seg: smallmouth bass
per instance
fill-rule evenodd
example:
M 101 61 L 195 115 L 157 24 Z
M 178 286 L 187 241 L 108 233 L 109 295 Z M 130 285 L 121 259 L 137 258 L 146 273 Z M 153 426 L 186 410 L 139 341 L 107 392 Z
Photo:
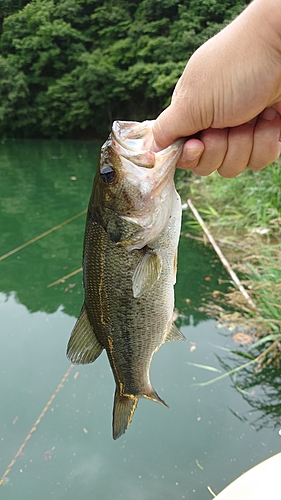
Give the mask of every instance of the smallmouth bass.
M 105 348 L 116 384 L 113 414 L 113 438 L 117 439 L 124 433 L 130 424 L 139 399 L 144 397 L 167 406 L 152 387 L 149 376 L 149 371 L 152 357 L 163 343 L 173 340 L 186 340 L 172 321 L 174 302 L 174 285 L 176 280 L 177 252 L 181 221 L 181 200 L 175 188 L 173 179 L 176 165 L 181 153 L 184 140 L 180 139 L 164 150 L 156 153 L 149 149 L 152 142 L 152 120 L 140 123 L 115 121 L 108 139 L 102 147 L 88 210 L 84 240 L 83 265 L 84 304 L 71 334 L 66 354 L 72 363 L 92 363 Z

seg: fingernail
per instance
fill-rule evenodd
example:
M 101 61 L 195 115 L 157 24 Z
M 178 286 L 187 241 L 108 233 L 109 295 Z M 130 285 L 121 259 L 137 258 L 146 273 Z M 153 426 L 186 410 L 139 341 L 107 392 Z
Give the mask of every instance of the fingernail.
M 264 119 L 270 121 L 274 120 L 277 114 L 277 111 L 273 108 L 267 108 L 263 111 L 262 115 L 262 119 Z
M 198 159 L 201 155 L 202 153 L 202 149 L 198 150 L 199 149 L 195 149 L 189 148 L 191 149 L 186 148 L 184 151 L 184 153 L 182 159 L 184 161 L 194 161 Z

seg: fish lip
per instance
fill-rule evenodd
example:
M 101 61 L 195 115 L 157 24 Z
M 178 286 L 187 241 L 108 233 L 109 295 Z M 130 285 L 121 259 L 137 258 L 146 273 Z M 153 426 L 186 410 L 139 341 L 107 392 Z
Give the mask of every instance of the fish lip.
M 147 145 L 151 146 L 153 142 L 153 135 L 152 130 L 155 120 L 148 120 L 143 122 L 123 121 L 114 121 L 112 127 L 112 144 L 117 153 L 126 158 L 133 160 L 134 153 L 137 154 L 141 151 L 144 155 L 148 153 L 152 154 L 157 158 L 164 156 L 169 155 L 176 150 L 182 149 L 185 140 L 184 138 L 180 138 L 166 148 L 157 152 L 153 152 Z M 151 137 L 149 141 L 144 139 L 142 144 L 142 139 L 145 135 L 149 136 L 151 133 Z M 127 130 L 127 134 L 124 134 L 124 130 Z M 128 139 L 132 141 L 132 143 L 128 143 Z M 133 144 L 135 140 L 135 145 Z
M 113 122 L 112 129 L 112 135 L 118 144 L 123 148 L 130 151 L 135 152 L 141 149 L 143 152 L 151 150 L 148 148 L 139 148 L 139 144 L 135 144 L 135 146 L 128 144 L 128 140 L 132 139 L 132 141 L 140 138 L 143 136 L 143 132 L 147 131 L 148 127 L 151 131 L 152 136 L 152 127 L 154 123 L 154 120 L 141 122 L 127 121 L 122 121 L 118 120 Z M 123 133 L 127 130 L 127 134 Z M 121 138 L 123 134 L 124 139 Z M 151 142 L 152 145 L 152 139 Z

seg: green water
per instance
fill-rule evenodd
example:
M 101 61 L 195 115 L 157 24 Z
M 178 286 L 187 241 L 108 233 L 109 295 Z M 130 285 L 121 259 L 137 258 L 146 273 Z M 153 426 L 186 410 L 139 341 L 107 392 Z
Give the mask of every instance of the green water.
M 223 372 L 230 354 L 221 348 L 236 347 L 226 331 L 218 330 L 215 322 L 197 309 L 214 289 L 219 289 L 218 279 L 228 279 L 211 250 L 183 236 L 180 243 L 178 280 L 176 287 L 176 306 L 179 312 L 178 324 L 187 339 L 187 343 L 175 342 L 164 345 L 154 357 L 151 368 L 151 377 L 154 387 L 170 406 L 169 410 L 150 401 L 141 399 L 128 432 L 116 442 L 110 437 L 114 386 L 113 378 L 105 353 L 93 365 L 73 367 L 62 387 L 58 385 L 70 366 L 64 354 L 69 335 L 82 303 L 81 273 L 77 273 L 63 283 L 47 286 L 80 267 L 85 215 L 81 215 L 42 238 L 12 254 L 0 262 L 0 375 L 0 476 L 6 475 L 1 488 L 1 500 L 76 499 L 172 500 L 181 499 L 207 500 L 212 498 L 207 486 L 217 493 L 244 471 L 280 450 L 281 438 L 279 434 L 278 390 L 274 391 L 270 400 L 264 392 L 266 381 L 244 393 L 236 389 L 229 378 L 207 387 L 194 387 L 194 383 L 208 380 L 219 374 L 194 367 L 188 363 L 206 364 Z M 87 205 L 100 144 L 47 141 L 12 141 L 0 144 L 0 255 L 6 253 L 85 210 Z

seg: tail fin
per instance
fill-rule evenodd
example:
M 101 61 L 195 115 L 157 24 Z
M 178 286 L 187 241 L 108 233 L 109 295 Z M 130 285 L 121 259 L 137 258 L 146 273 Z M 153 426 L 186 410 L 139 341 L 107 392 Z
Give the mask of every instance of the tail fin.
M 153 401 L 157 402 L 168 408 L 170 408 L 169 407 L 164 400 L 160 398 L 160 397 L 155 390 L 154 390 L 152 386 L 151 389 L 149 391 L 142 395 L 144 398 L 149 399 Z
M 125 433 L 126 430 L 130 424 L 132 420 L 133 415 L 138 403 L 138 397 L 130 396 L 121 396 L 119 392 L 118 393 L 118 388 L 116 388 L 114 400 L 113 419 L 113 439 L 118 439 L 121 435 Z
M 170 407 L 161 399 L 154 389 L 151 387 L 149 391 L 145 394 L 141 394 L 140 396 L 128 395 L 120 395 L 118 388 L 116 388 L 114 400 L 113 419 L 113 439 L 117 439 L 123 434 L 129 426 L 132 420 L 134 412 L 136 408 L 138 403 L 139 397 L 143 397 L 152 400 L 161 404 L 168 408 Z

